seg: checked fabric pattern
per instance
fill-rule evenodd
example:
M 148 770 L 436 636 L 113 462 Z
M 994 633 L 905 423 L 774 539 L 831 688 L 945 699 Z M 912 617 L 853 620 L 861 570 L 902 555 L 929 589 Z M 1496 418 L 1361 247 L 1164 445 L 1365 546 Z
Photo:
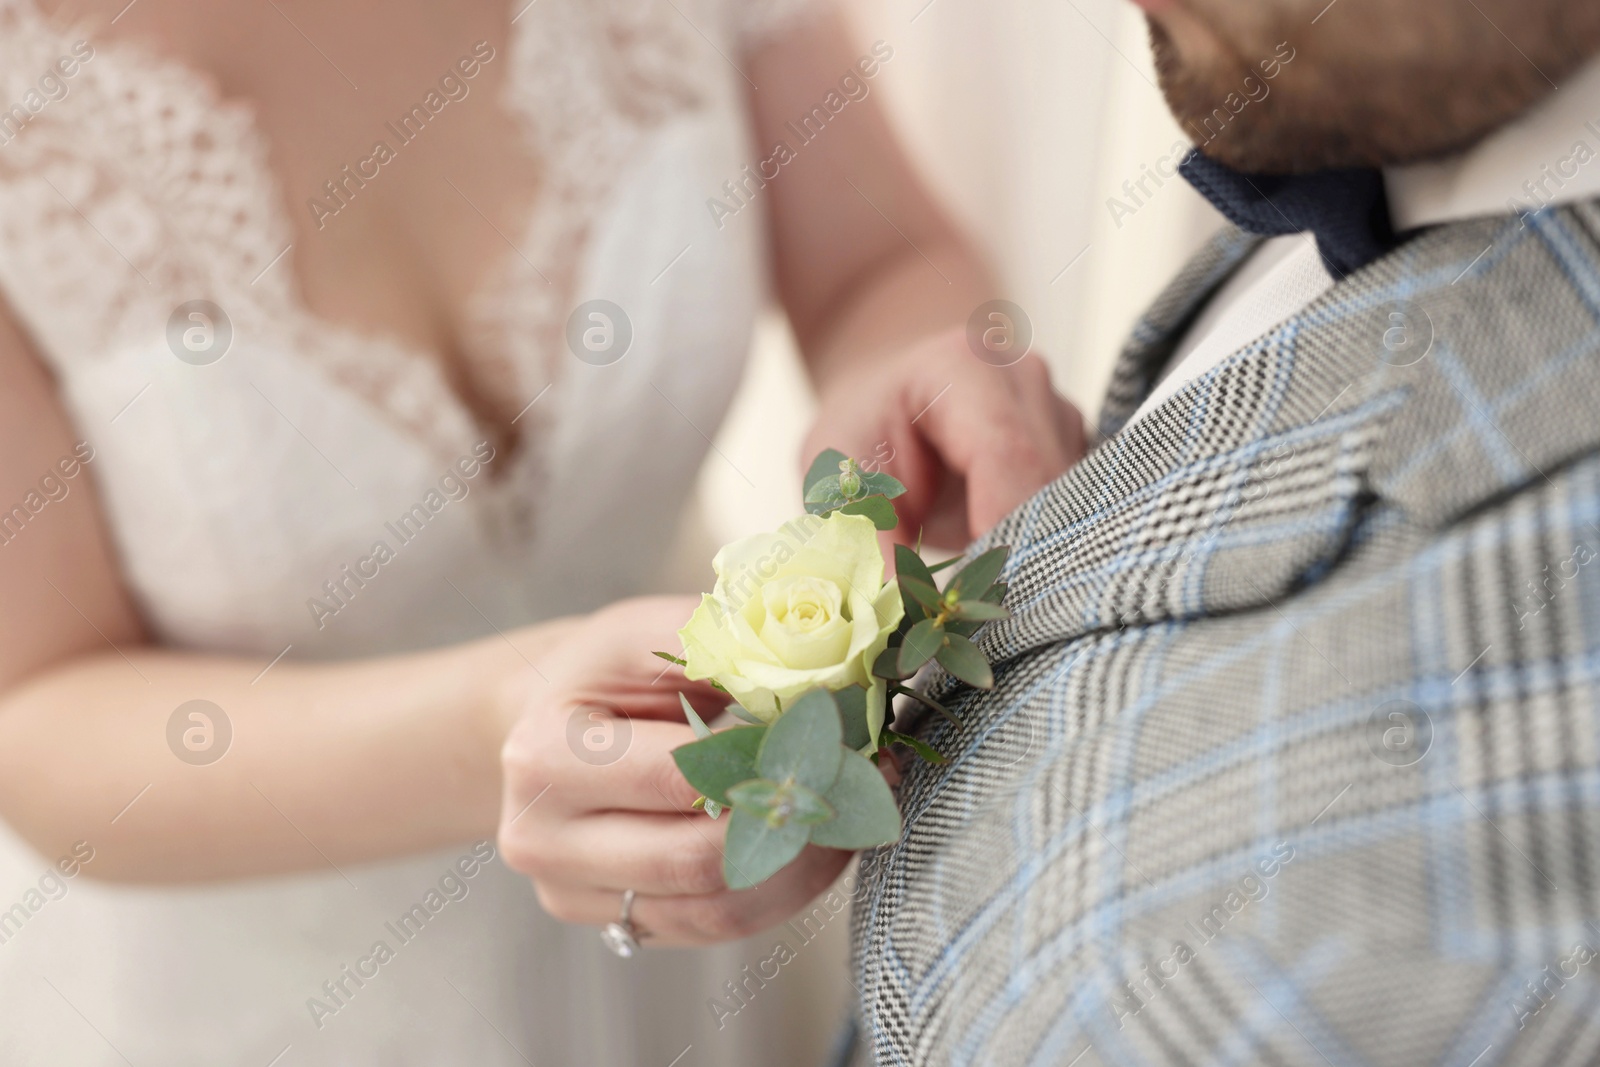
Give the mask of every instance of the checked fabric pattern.
M 1011 619 L 987 627 L 978 643 L 998 667 L 990 693 L 935 680 L 961 725 L 927 719 L 922 733 L 952 761 L 912 767 L 902 787 L 903 841 L 866 858 L 853 930 L 863 1059 L 883 1065 L 1263 1064 L 1472 1066 L 1600 1063 L 1600 209 L 1586 204 L 1529 217 L 1475 220 L 1429 230 L 1379 259 L 1119 433 L 1193 314 L 1254 245 L 1237 231 L 1223 234 L 1188 267 L 1133 334 L 1103 413 L 1107 441 L 973 548 L 1008 543 Z

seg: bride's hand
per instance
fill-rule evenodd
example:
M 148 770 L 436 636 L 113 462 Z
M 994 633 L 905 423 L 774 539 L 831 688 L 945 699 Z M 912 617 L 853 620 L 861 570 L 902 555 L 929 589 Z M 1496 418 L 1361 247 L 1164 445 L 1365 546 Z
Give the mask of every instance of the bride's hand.
M 726 696 L 683 677 L 681 670 L 650 654 L 679 648 L 675 631 L 688 619 L 697 598 L 661 597 L 622 601 L 592 615 L 551 628 L 559 633 L 532 671 L 505 697 L 520 714 L 502 750 L 504 793 L 498 844 L 506 864 L 531 878 L 544 910 L 562 921 L 600 926 L 618 918 L 623 890 L 637 891 L 631 916 L 645 944 L 702 944 L 745 936 L 781 922 L 828 887 L 849 860 L 850 853 L 810 846 L 796 862 L 756 889 L 734 892 L 725 887 L 722 863 L 727 817 L 714 821 L 691 807 L 698 795 L 676 769 L 670 750 L 695 740 L 678 704 L 679 690 L 706 714 L 728 703 Z
M 862 371 L 840 370 L 821 392 L 818 418 L 807 439 L 802 462 L 831 446 L 901 480 L 908 492 L 894 503 L 901 521 L 894 538 L 910 543 L 922 532 L 924 542 L 947 548 L 961 548 L 1080 459 L 1086 446 L 1083 418 L 1076 408 L 1053 390 L 1045 362 L 1031 353 L 1010 366 L 995 366 L 978 359 L 968 347 L 964 331 L 952 331 L 929 338 Z

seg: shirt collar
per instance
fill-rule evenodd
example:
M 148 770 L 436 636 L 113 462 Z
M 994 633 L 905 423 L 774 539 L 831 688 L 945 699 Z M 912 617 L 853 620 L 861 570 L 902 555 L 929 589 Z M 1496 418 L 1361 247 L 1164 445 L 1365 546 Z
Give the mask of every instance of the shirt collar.
M 1476 217 L 1528 212 L 1550 204 L 1567 203 L 1600 196 L 1600 57 L 1593 58 L 1566 79 L 1564 84 L 1516 119 L 1498 129 L 1468 149 L 1441 160 L 1386 168 L 1384 174 L 1391 218 L 1396 231 Z

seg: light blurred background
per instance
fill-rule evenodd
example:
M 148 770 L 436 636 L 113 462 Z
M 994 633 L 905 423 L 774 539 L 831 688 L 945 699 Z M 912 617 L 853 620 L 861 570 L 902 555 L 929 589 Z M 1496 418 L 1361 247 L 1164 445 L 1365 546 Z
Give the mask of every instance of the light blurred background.
M 894 119 L 925 176 L 994 264 L 1010 299 L 1027 311 L 1035 331 L 1035 348 L 1051 362 L 1057 387 L 1092 417 L 1117 352 L 1133 321 L 1192 251 L 1221 223 L 1211 208 L 1178 177 L 1144 185 L 1152 193 L 1132 214 L 1107 208 L 1112 196 L 1134 205 L 1124 189 L 1185 141 L 1156 88 L 1143 17 L 1125 0 L 1018 0 L 1001 6 L 974 0 L 858 0 L 853 9 L 860 42 L 886 41 L 895 53 L 871 85 Z M 798 510 L 801 439 L 813 414 L 810 393 L 785 322 L 776 312 L 764 318 L 738 398 L 705 466 L 671 584 L 708 572 L 707 540 L 712 546 L 779 524 Z
M 1057 387 L 1092 417 L 1124 335 L 1182 262 L 1221 224 L 1218 215 L 1178 177 L 1147 185 L 1137 205 L 1124 189 L 1187 141 L 1167 112 L 1154 78 L 1143 17 L 1125 0 L 1016 0 L 1002 5 L 976 0 L 857 0 L 853 10 L 862 47 L 880 38 L 895 49 L 873 84 L 932 186 L 989 256 L 1007 291 L 995 294 L 1021 305 L 1033 322 L 1036 350 L 1048 357 Z M 720 543 L 775 527 L 800 510 L 801 441 L 814 413 L 812 397 L 784 318 L 773 312 L 763 319 L 736 403 L 702 471 L 664 588 L 696 590 L 710 587 L 710 557 Z M 786 973 L 784 997 L 809 1009 L 767 1014 L 737 1037 L 783 1042 L 797 1064 L 819 1063 L 833 1035 L 807 1023 L 847 1004 L 846 923 L 835 921 Z M 1137 209 L 1130 214 L 1107 208 L 1112 196 Z

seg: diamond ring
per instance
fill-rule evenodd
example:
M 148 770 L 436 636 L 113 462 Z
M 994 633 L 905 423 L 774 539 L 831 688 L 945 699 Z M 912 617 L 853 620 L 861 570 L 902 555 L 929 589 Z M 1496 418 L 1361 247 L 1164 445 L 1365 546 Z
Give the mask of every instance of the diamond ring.
M 635 891 L 630 889 L 624 892 L 622 899 L 621 912 L 618 920 L 607 924 L 601 931 L 601 940 L 609 950 L 619 957 L 625 959 L 633 957 L 640 947 L 638 939 L 640 932 L 631 919 L 631 911 L 636 896 Z

